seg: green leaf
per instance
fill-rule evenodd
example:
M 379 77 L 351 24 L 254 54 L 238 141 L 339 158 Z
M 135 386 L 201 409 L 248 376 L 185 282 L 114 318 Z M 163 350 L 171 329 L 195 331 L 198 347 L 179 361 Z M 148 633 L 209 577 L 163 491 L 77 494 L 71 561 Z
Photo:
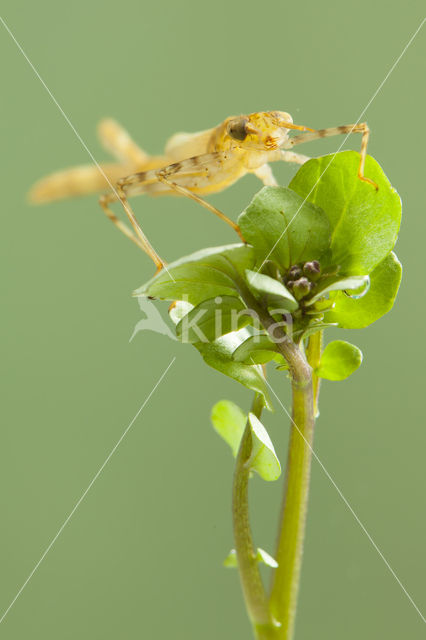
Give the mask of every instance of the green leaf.
M 252 435 L 252 451 L 249 462 L 250 468 L 257 472 L 265 481 L 272 481 L 277 480 L 281 473 L 281 467 L 270 438 L 265 428 L 258 418 L 253 413 L 249 413 L 248 417 Z
M 267 259 L 273 261 L 280 267 L 285 270 L 294 264 L 320 258 L 329 247 L 330 239 L 330 227 L 327 216 L 321 209 L 307 202 L 290 189 L 282 187 L 264 187 L 254 198 L 250 204 L 239 217 L 238 222 L 244 237 L 254 247 L 256 254 L 258 267 Z
M 335 381 L 344 379 L 350 376 L 360 365 L 362 361 L 362 353 L 359 348 L 347 342 L 338 340 L 329 343 L 322 353 L 319 367 L 316 369 L 316 373 L 319 377 Z
M 233 360 L 246 364 L 265 364 L 271 360 L 275 360 L 281 363 L 285 362 L 284 358 L 276 349 L 276 345 L 272 342 L 267 334 L 257 334 L 246 339 L 233 353 Z
M 178 323 L 176 327 L 176 332 L 177 336 L 181 341 L 186 343 L 205 342 L 212 342 L 221 336 L 233 331 L 237 331 L 252 322 L 252 316 L 240 299 L 232 296 L 217 296 L 219 297 L 203 301 L 188 312 Z
M 293 332 L 293 338 L 297 338 L 299 343 L 300 339 L 305 339 L 316 333 L 321 330 L 323 330 L 330 327 L 334 327 L 338 326 L 337 323 L 326 323 L 319 321 L 310 323 L 306 328 Z
M 281 468 L 272 443 L 265 428 L 259 420 L 254 414 L 249 413 L 248 418 L 251 430 L 252 438 L 252 449 L 250 458 L 248 462 L 249 467 L 260 475 L 264 480 L 273 481 L 279 477 L 281 472 Z M 236 457 L 245 428 L 247 420 L 247 416 L 235 403 L 223 400 L 215 404 L 212 410 L 211 419 L 213 426 L 218 433 L 227 443 L 231 447 L 234 457 Z
M 272 408 L 266 383 L 261 366 L 253 365 L 248 365 L 233 361 L 232 355 L 238 346 L 250 335 L 246 328 L 239 331 L 228 334 L 211 343 L 203 343 L 199 342 L 194 344 L 208 365 L 240 383 L 250 389 L 261 394 L 264 398 L 265 406 L 270 409 Z
M 274 558 L 264 550 L 258 547 L 256 555 L 256 559 L 258 563 L 262 563 L 272 568 L 277 568 L 278 564 Z M 236 550 L 232 549 L 225 560 L 224 559 L 223 565 L 228 568 L 236 568 L 238 565 Z
M 288 363 L 286 363 L 276 366 L 276 370 L 280 371 L 284 371 L 289 369 L 289 367 Z
M 264 550 L 260 548 L 258 548 L 256 558 L 259 563 L 262 563 L 272 568 L 276 568 L 279 566 L 276 560 L 268 553 Z
M 238 562 L 236 552 L 236 550 L 232 548 L 228 555 L 223 562 L 223 565 L 228 568 L 234 568 L 238 567 Z
M 315 294 L 305 303 L 307 306 L 311 305 L 324 296 L 332 291 L 341 290 L 349 291 L 367 287 L 369 284 L 369 276 L 350 276 L 352 277 L 340 278 L 336 277 L 331 279 L 328 279 L 318 287 Z
M 236 457 L 247 420 L 247 416 L 239 406 L 230 401 L 223 400 L 216 403 L 213 408 L 211 414 L 211 419 L 213 426 L 216 431 L 230 447 L 235 458 Z
M 184 317 L 194 308 L 194 305 L 188 302 L 182 301 L 175 301 L 169 308 L 168 312 L 171 319 L 176 326 L 182 319 Z
M 371 157 L 367 155 L 364 174 L 375 182 L 379 187 L 377 191 L 373 186 L 357 178 L 360 155 L 353 151 L 346 151 L 310 160 L 301 167 L 290 184 L 290 188 L 312 203 L 322 207 L 330 222 L 332 238 L 331 242 L 332 262 L 341 266 L 341 273 L 346 275 L 369 274 L 389 253 L 395 245 L 400 224 L 401 214 L 401 204 L 399 196 L 392 187 L 378 163 Z
M 245 269 L 254 267 L 255 257 L 253 248 L 242 244 L 236 244 L 201 250 L 167 265 L 167 270 L 163 269 L 150 280 L 134 292 L 134 296 L 146 296 L 167 300 L 185 300 L 195 305 L 205 300 L 219 296 L 234 296 L 238 295 L 236 280 L 245 274 Z
M 233 332 L 221 337 L 213 342 L 209 343 L 198 342 L 192 343 L 199 352 L 208 365 L 240 383 L 244 386 L 262 395 L 266 407 L 271 410 L 272 408 L 267 386 L 263 372 L 262 367 L 253 365 L 251 366 L 234 361 L 232 355 L 239 345 L 245 341 L 250 335 L 247 329 L 243 328 L 238 331 Z M 190 308 L 192 306 L 183 301 L 177 301 L 170 313 L 172 320 L 177 323 Z
M 374 270 L 370 275 L 370 289 L 361 299 L 353 299 L 340 292 L 333 298 L 335 307 L 324 315 L 324 321 L 337 323 L 342 328 L 354 329 L 363 328 L 373 323 L 389 311 L 393 306 L 400 284 L 402 272 L 402 267 L 395 254 L 391 252 Z
M 264 296 L 268 306 L 277 305 L 288 311 L 292 311 L 298 308 L 298 303 L 294 297 L 280 281 L 258 272 L 247 269 L 246 274 L 247 281 L 251 290 L 255 293 Z

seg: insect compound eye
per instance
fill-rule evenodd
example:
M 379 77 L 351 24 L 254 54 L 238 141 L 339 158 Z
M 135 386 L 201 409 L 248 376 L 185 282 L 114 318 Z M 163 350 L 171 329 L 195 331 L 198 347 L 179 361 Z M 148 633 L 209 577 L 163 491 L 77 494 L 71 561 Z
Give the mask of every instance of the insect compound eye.
M 228 132 L 231 137 L 236 140 L 241 141 L 245 140 L 248 134 L 247 128 L 248 118 L 242 118 L 237 120 L 232 121 L 228 126 Z

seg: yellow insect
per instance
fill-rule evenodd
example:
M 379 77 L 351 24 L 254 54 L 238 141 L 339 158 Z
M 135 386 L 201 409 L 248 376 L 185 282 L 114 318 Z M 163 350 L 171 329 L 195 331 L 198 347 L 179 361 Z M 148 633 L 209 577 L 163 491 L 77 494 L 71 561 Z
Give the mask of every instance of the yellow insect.
M 269 163 L 281 160 L 302 164 L 310 158 L 291 151 L 294 146 L 319 138 L 348 133 L 362 133 L 362 139 L 358 177 L 377 188 L 377 184 L 363 175 L 369 132 L 366 123 L 316 130 L 294 124 L 290 114 L 279 111 L 268 111 L 233 117 L 229 117 L 215 128 L 191 134 L 177 133 L 167 142 L 163 156 L 150 156 L 137 145 L 120 125 L 111 119 L 103 120 L 99 126 L 99 134 L 104 147 L 118 159 L 118 163 L 82 166 L 54 173 L 35 184 L 30 193 L 30 201 L 38 203 L 101 191 L 109 186 L 111 190 L 100 198 L 101 207 L 105 213 L 121 231 L 147 253 L 160 271 L 166 263 L 156 252 L 142 230 L 127 200 L 128 196 L 146 193 L 151 195 L 176 194 L 184 195 L 198 202 L 226 222 L 242 237 L 238 225 L 201 197 L 225 189 L 247 173 L 254 173 L 266 185 L 277 185 Z M 133 230 L 116 217 L 109 205 L 115 201 L 121 202 L 132 225 Z M 290 130 L 309 132 L 290 137 Z

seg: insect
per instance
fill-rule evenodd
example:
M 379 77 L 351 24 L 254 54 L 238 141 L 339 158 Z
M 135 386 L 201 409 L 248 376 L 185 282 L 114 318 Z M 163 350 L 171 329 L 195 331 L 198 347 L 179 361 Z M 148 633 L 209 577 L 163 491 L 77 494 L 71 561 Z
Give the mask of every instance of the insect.
M 99 126 L 100 139 L 106 149 L 116 157 L 119 162 L 111 164 L 80 166 L 52 174 L 35 184 L 30 193 L 30 201 L 38 203 L 101 191 L 110 186 L 110 191 L 100 197 L 100 205 L 107 216 L 123 233 L 148 254 L 159 271 L 167 264 L 155 251 L 138 222 L 128 202 L 127 197 L 145 193 L 152 195 L 174 194 L 186 196 L 196 201 L 230 225 L 244 241 L 238 225 L 219 210 L 201 197 L 225 189 L 247 173 L 253 173 L 266 185 L 277 185 L 269 163 L 281 160 L 301 164 L 307 161 L 308 157 L 291 151 L 295 146 L 316 139 L 340 134 L 361 133 L 362 137 L 358 178 L 377 188 L 377 184 L 363 175 L 369 135 L 367 123 L 362 123 L 318 130 L 294 124 L 290 114 L 280 111 L 268 111 L 228 118 L 214 128 L 192 134 L 178 133 L 171 137 L 162 156 L 150 156 L 138 146 L 118 123 L 111 119 L 102 120 Z M 130 221 L 132 228 L 121 221 L 112 210 L 110 204 L 120 200 Z M 290 137 L 290 130 L 297 130 L 304 133 Z

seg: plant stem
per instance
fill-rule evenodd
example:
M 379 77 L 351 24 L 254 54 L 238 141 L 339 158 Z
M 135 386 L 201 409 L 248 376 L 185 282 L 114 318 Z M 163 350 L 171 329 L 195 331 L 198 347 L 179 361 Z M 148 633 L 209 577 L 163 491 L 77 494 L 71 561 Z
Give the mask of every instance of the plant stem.
M 277 348 L 289 364 L 290 372 L 293 382 L 297 385 L 306 386 L 312 385 L 312 370 L 299 348 L 289 337 L 284 331 L 281 323 L 277 323 L 269 313 L 268 310 L 259 303 L 242 280 L 237 280 L 239 287 L 239 293 L 249 309 L 254 311 L 263 327 L 269 334 L 272 341 L 276 343 Z
M 293 405 L 292 418 L 282 511 L 275 559 L 278 563 L 274 576 L 269 605 L 270 612 L 275 628 L 269 637 L 275 640 L 289 640 L 293 638 L 301 569 L 309 489 L 313 436 L 315 419 L 314 406 L 314 378 L 311 366 L 298 346 L 290 338 L 264 307 L 256 300 L 247 287 L 241 285 L 240 294 L 248 307 L 256 312 L 261 323 L 288 363 L 292 382 Z M 321 351 L 321 344 L 314 341 L 312 349 Z M 315 391 L 316 396 L 319 388 L 317 384 Z
M 275 572 L 270 599 L 270 608 L 273 618 L 281 625 L 276 633 L 277 640 L 289 640 L 293 638 L 302 559 L 308 498 L 314 425 L 312 376 L 309 382 L 304 386 L 293 380 L 292 388 L 293 394 L 293 411 L 285 483 L 283 505 L 277 549 L 275 557 L 279 565 Z
M 316 419 L 319 414 L 319 408 L 318 404 L 320 385 L 320 378 L 315 373 L 315 369 L 317 369 L 320 363 L 323 343 L 323 331 L 321 330 L 310 336 L 306 352 L 307 359 L 313 370 L 313 385 L 314 407 L 314 415 Z
M 235 467 L 233 487 L 233 522 L 234 538 L 241 584 L 248 613 L 258 640 L 266 640 L 273 637 L 268 633 L 273 630 L 266 593 L 262 581 L 256 556 L 257 554 L 253 544 L 249 521 L 248 488 L 250 469 L 247 463 L 251 455 L 252 449 L 252 438 L 250 425 L 248 421 L 241 441 Z M 263 399 L 256 393 L 251 410 L 259 419 L 263 406 Z
M 274 574 L 272 590 L 269 602 L 270 611 L 274 623 L 280 625 L 275 630 L 274 639 L 279 640 L 289 640 L 293 639 L 302 560 L 308 499 L 314 426 L 314 381 L 312 369 L 299 347 L 288 338 L 281 327 L 277 326 L 267 311 L 258 309 L 259 317 L 264 327 L 276 342 L 278 348 L 289 364 L 292 381 L 292 396 L 293 402 L 292 421 L 285 480 L 282 512 L 275 558 L 278 564 Z

